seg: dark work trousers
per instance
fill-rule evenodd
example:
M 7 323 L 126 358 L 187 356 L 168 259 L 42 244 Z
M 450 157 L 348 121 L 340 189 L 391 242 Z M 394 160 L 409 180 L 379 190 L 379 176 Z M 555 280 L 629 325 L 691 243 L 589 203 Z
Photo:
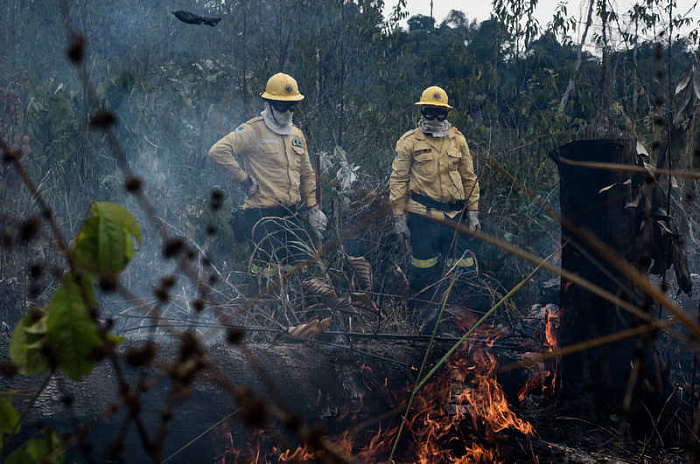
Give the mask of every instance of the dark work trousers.
M 260 270 L 268 269 L 277 265 L 287 267 L 295 265 L 308 258 L 308 253 L 304 250 L 309 240 L 309 236 L 304 224 L 296 207 L 274 207 L 272 208 L 249 208 L 242 211 L 245 227 L 246 239 L 250 241 L 252 246 L 252 270 L 255 274 Z
M 464 234 L 460 234 L 455 229 L 416 214 L 408 213 L 407 222 L 411 235 L 410 240 L 412 249 L 410 286 L 414 296 L 420 292 L 420 299 L 431 299 L 434 289 L 429 287 L 440 279 L 444 270 L 449 269 L 464 273 L 476 271 L 476 265 L 473 253 L 470 250 L 470 241 Z M 461 213 L 453 219 L 445 216 L 446 220 L 459 224 L 461 220 Z

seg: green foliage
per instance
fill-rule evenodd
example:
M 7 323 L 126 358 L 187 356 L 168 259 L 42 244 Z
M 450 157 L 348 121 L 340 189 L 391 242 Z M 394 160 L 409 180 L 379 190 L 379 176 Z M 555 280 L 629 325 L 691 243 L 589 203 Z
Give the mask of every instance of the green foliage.
M 46 339 L 46 316 L 47 312 L 45 308 L 35 307 L 26 312 L 14 330 L 10 340 L 9 349 L 10 358 L 17 366 L 20 373 L 25 375 L 41 373 L 48 367 L 48 361 L 44 355 L 43 349 Z
M 63 456 L 49 460 L 49 457 L 62 446 L 62 441 L 58 433 L 53 430 L 45 430 L 40 438 L 31 438 L 24 446 L 10 454 L 4 464 L 28 464 L 47 463 L 60 464 L 64 462 Z
M 0 398 L 0 449 L 2 449 L 2 436 L 14 432 L 16 427 L 19 432 L 17 425 L 19 420 L 19 414 L 8 400 Z
M 86 302 L 91 306 L 97 305 L 92 288 L 92 280 L 86 275 L 81 276 L 79 285 L 69 273 L 53 296 L 47 310 L 40 308 L 34 308 L 26 313 L 14 331 L 10 343 L 10 356 L 22 374 L 35 374 L 43 372 L 50 364 L 54 363 L 73 379 L 77 380 L 81 377 L 90 373 L 92 369 L 94 351 L 102 346 L 105 341 L 99 336 L 97 323 L 92 319 Z
M 99 334 L 96 322 L 91 318 L 86 301 L 91 305 L 97 305 L 92 289 L 92 282 L 86 275 L 82 277 L 80 286 L 69 273 L 55 293 L 49 305 L 46 325 L 49 345 L 54 349 L 53 355 L 57 356 L 58 366 L 69 376 L 75 380 L 91 372 L 94 361 L 93 353 L 104 344 Z
M 79 266 L 94 275 L 102 275 L 106 273 L 114 273 L 123 271 L 134 256 L 134 247 L 132 236 L 141 246 L 142 240 L 140 228 L 134 217 L 125 208 L 118 204 L 107 202 L 94 202 L 89 206 L 92 217 L 85 219 L 73 247 Z
M 91 216 L 84 221 L 71 250 L 74 254 L 79 275 L 67 274 L 52 298 L 47 309 L 36 307 L 26 313 L 13 332 L 10 342 L 10 356 L 22 374 L 34 374 L 43 372 L 50 365 L 55 365 L 75 381 L 90 373 L 94 364 L 94 353 L 107 343 L 118 344 L 121 340 L 116 337 L 101 334 L 91 309 L 97 306 L 93 288 L 93 278 L 123 271 L 134 256 L 134 238 L 140 246 L 142 239 L 140 227 L 132 215 L 119 204 L 107 202 L 93 202 L 90 206 Z

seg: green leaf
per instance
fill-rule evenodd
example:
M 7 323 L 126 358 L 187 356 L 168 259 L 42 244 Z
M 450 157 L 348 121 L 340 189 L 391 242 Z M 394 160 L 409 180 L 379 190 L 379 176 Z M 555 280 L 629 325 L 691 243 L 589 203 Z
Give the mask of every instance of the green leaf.
M 136 238 L 136 239 L 140 246 L 142 243 L 142 237 L 140 227 L 138 223 L 131 213 L 125 208 L 117 203 L 109 202 L 98 202 L 96 201 L 91 203 L 90 208 L 91 213 L 95 216 L 108 218 L 118 223 L 127 233 Z
M 99 218 L 93 218 L 84 219 L 77 237 L 72 247 L 76 255 L 78 262 L 78 266 L 85 269 L 88 272 L 92 273 L 99 270 L 99 245 L 98 241 L 99 223 Z
M 93 216 L 84 220 L 77 238 L 73 246 L 79 264 L 84 270 L 92 275 L 98 275 L 123 271 L 134 256 L 133 236 L 140 245 L 142 241 L 141 232 L 137 222 L 127 210 L 116 203 L 102 202 L 93 202 L 89 208 Z
M 127 244 L 131 248 L 130 238 L 117 222 L 107 217 L 97 217 L 98 223 L 98 264 L 100 271 L 109 271 L 118 272 L 124 270 L 131 258 L 126 254 Z
M 46 430 L 44 433 L 42 438 L 31 439 L 27 444 L 27 454 L 36 462 L 42 461 L 54 451 L 60 447 L 62 442 L 58 433 L 53 430 Z M 62 463 L 64 460 L 62 456 L 50 462 L 57 463 Z
M 36 464 L 40 462 L 59 464 L 64 463 L 64 455 L 50 461 L 45 459 L 62 445 L 62 441 L 58 433 L 52 429 L 44 432 L 42 437 L 30 439 L 24 446 L 10 454 L 5 462 L 7 464 Z
M 46 334 L 47 330 L 46 323 L 46 318 L 42 316 L 37 322 L 30 326 L 25 329 L 27 334 L 38 335 L 42 335 Z
M 131 239 L 125 231 L 113 220 L 103 217 L 92 217 L 84 221 L 75 244 L 75 250 L 79 265 L 92 275 L 99 275 L 106 272 L 118 272 L 123 271 L 133 255 L 133 249 Z
M 19 414 L 12 405 L 10 401 L 0 398 L 0 439 L 5 434 L 9 434 L 14 432 L 19 420 Z M 17 427 L 17 431 L 19 431 L 19 427 Z
M 14 330 L 10 340 L 9 349 L 10 358 L 18 367 L 20 373 L 25 375 L 41 373 L 48 367 L 48 363 L 42 351 L 43 344 L 45 341 L 45 334 L 32 333 L 27 331 L 40 324 L 44 324 L 47 316 L 44 308 L 35 307 L 32 311 L 26 312 Z M 35 320 L 37 311 L 42 314 L 39 320 Z
M 126 337 L 121 336 L 117 336 L 110 334 L 106 334 L 107 338 L 114 346 L 118 346 L 122 344 L 124 342 L 125 338 Z
M 89 374 L 93 366 L 91 355 L 95 349 L 102 345 L 102 340 L 99 335 L 97 324 L 91 319 L 80 288 L 71 275 L 67 275 L 62 284 L 55 293 L 49 305 L 47 324 L 49 343 L 57 349 L 59 367 L 74 380 L 79 380 L 81 376 Z M 87 299 L 90 305 L 96 305 L 92 287 L 92 280 L 88 277 L 83 275 L 82 279 L 84 295 Z
M 24 449 L 18 449 L 9 455 L 4 464 L 36 464 Z

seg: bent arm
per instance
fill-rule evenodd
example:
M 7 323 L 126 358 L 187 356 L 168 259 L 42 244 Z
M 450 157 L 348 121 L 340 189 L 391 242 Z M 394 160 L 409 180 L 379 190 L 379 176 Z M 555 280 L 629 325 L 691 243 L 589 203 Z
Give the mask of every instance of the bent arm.
M 215 143 L 209 151 L 209 157 L 224 168 L 236 182 L 242 183 L 249 177 L 233 156 L 238 153 L 245 153 L 247 137 L 244 130 L 240 130 L 242 126 L 230 133 Z
M 477 177 L 474 171 L 473 160 L 468 146 L 464 138 L 461 143 L 462 147 L 462 160 L 459 167 L 459 170 L 466 198 L 468 209 L 471 211 L 478 211 L 480 194 L 480 188 Z
M 300 194 L 303 200 L 309 209 L 316 205 L 316 181 L 314 168 L 311 164 L 305 139 L 303 139 L 304 149 L 305 153 L 301 156 L 300 173 Z
M 412 157 L 410 151 L 404 142 L 400 140 L 396 145 L 395 156 L 392 166 L 392 172 L 390 178 L 390 200 L 394 216 L 404 214 L 406 205 L 408 198 L 408 189 L 410 176 L 410 172 L 412 164 Z

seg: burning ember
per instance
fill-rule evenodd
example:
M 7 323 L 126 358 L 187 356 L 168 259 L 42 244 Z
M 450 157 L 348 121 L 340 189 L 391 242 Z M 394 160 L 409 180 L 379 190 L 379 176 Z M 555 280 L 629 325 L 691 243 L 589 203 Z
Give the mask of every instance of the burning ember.
M 518 394 L 518 399 L 521 403 L 532 392 L 538 390 L 543 396 L 551 396 L 555 390 L 557 379 L 557 360 L 535 363 L 530 369 L 531 375 L 525 384 L 520 390 Z M 547 305 L 540 310 L 544 326 L 544 339 L 542 343 L 545 352 L 550 352 L 558 349 L 558 343 L 556 335 L 559 323 L 559 319 L 558 308 L 554 305 Z M 522 357 L 526 359 L 534 355 L 531 353 L 527 353 Z
M 394 463 L 455 463 L 468 464 L 504 462 L 505 458 L 500 456 L 498 444 L 499 435 L 508 428 L 530 436 L 536 433 L 531 424 L 517 417 L 508 404 L 503 390 L 496 380 L 497 362 L 495 357 L 484 348 L 469 347 L 465 345 L 460 353 L 449 362 L 443 375 L 425 386 L 415 397 L 412 409 L 406 420 L 405 432 L 402 436 L 399 451 L 394 459 Z M 334 446 L 360 462 L 375 463 L 387 462 L 390 451 L 399 428 L 398 418 L 394 417 L 389 428 L 382 427 L 381 423 L 375 426 L 375 431 L 347 431 L 330 440 Z M 244 462 L 258 463 L 277 462 L 306 462 L 320 459 L 322 452 L 313 452 L 304 446 L 284 451 L 270 445 L 259 432 L 246 446 L 247 461 L 228 460 L 221 463 Z M 405 399 L 411 390 L 405 389 L 395 395 Z M 366 366 L 359 366 L 360 371 L 364 376 L 372 372 Z M 224 456 L 239 457 L 231 449 Z M 353 411 L 352 417 L 357 417 L 358 411 Z

